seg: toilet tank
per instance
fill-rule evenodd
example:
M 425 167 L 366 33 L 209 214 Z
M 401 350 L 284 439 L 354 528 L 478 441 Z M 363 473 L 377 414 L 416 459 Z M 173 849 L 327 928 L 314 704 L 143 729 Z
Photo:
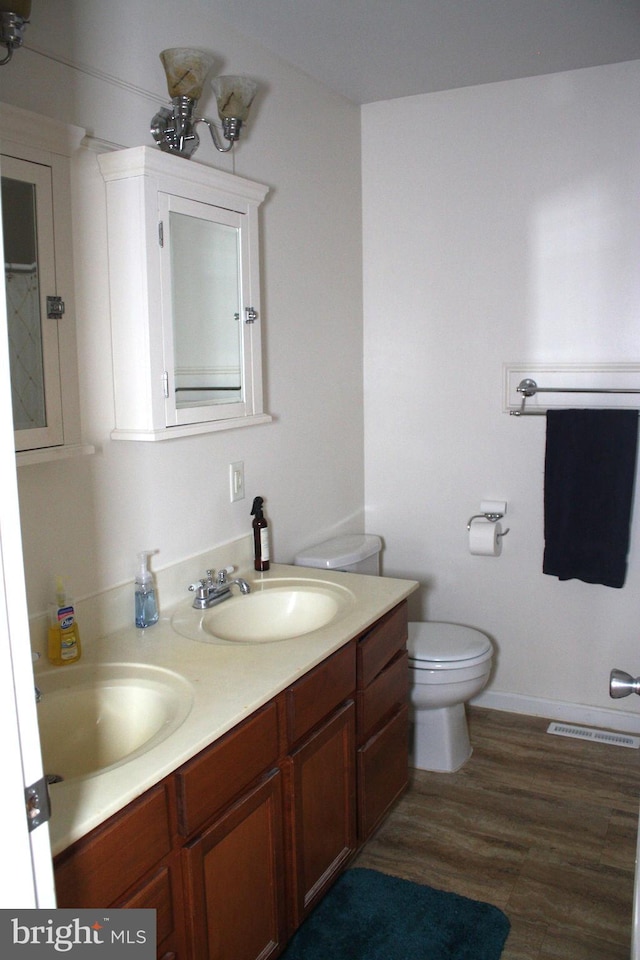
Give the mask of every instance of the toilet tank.
M 382 544 L 380 537 L 373 535 L 347 535 L 327 540 L 304 550 L 297 554 L 293 560 L 296 565 L 318 568 L 329 570 L 374 575 L 379 575 L 379 557 Z

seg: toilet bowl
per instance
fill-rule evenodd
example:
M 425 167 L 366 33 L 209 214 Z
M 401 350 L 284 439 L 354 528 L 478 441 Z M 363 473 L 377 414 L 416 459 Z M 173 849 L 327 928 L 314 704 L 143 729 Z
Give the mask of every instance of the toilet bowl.
M 413 743 L 413 765 L 420 769 L 443 772 L 452 772 L 460 768 L 471 756 L 472 750 L 468 732 L 465 703 L 479 693 L 487 683 L 491 668 L 493 648 L 488 636 L 475 629 L 444 622 L 411 622 L 409 626 L 408 646 L 414 728 Z

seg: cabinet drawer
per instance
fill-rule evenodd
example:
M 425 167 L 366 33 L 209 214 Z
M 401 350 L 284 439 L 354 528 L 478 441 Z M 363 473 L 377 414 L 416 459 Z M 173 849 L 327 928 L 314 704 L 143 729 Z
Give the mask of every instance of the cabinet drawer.
M 371 836 L 393 803 L 408 785 L 408 761 L 409 711 L 406 705 L 357 752 L 358 796 L 358 842 L 362 843 Z
M 384 719 L 407 701 L 409 688 L 408 655 L 406 650 L 399 653 L 364 690 L 357 690 L 357 741 L 360 746 Z
M 382 670 L 385 666 L 399 651 L 405 647 L 408 637 L 408 624 L 407 605 L 404 601 L 378 621 L 371 630 L 360 638 L 357 645 L 357 665 L 358 687 L 362 688 L 368 685 Z
M 292 746 L 343 702 L 353 696 L 355 690 L 356 670 L 354 645 L 350 642 L 294 684 L 286 692 L 288 744 Z
M 82 840 L 57 857 L 55 863 L 55 878 L 58 907 L 82 908 L 110 906 L 149 869 L 171 850 L 171 834 L 169 820 L 166 787 L 162 785 L 152 790 L 139 801 L 132 803 L 124 813 L 117 814 L 90 835 L 88 840 Z
M 232 800 L 261 774 L 276 765 L 278 757 L 278 724 L 276 702 L 271 702 L 181 768 L 176 774 L 179 817 L 179 832 L 184 836 L 188 836 L 203 825 Z

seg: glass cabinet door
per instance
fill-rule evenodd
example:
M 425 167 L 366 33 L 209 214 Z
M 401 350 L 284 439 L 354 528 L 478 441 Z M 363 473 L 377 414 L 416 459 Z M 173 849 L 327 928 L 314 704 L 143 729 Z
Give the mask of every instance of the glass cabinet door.
M 12 398 L 16 450 L 22 451 L 63 444 L 63 430 L 58 337 L 58 318 L 48 319 L 47 298 L 56 295 L 51 167 L 45 165 L 2 155 L 0 159 L 2 201 L 2 223 L 5 261 L 5 288 L 8 321 Z
M 160 194 L 159 200 L 162 237 L 162 296 L 167 425 L 193 423 L 246 416 L 251 380 L 247 373 L 246 301 L 242 268 L 243 255 L 244 214 L 172 195 Z

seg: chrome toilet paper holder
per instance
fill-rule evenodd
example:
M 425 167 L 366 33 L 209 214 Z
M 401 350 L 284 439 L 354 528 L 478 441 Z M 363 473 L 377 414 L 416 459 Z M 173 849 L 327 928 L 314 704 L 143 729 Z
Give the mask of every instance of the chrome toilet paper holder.
M 470 531 L 472 522 L 476 519 L 482 519 L 494 523 L 502 519 L 506 513 L 507 505 L 505 501 L 482 501 L 480 505 L 481 513 L 475 514 L 471 516 L 467 524 L 467 530 Z M 497 534 L 498 539 L 508 534 L 510 528 L 508 528 Z

